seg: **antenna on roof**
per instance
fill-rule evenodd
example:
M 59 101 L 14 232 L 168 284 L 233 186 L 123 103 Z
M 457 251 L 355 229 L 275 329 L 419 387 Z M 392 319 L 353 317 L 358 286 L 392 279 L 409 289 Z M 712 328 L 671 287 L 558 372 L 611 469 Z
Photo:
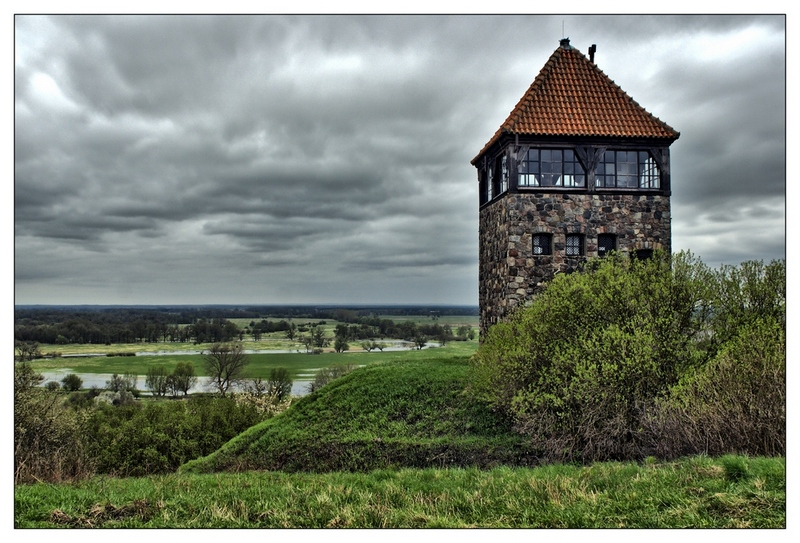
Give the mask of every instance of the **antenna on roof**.
M 566 37 L 565 36 L 565 22 L 562 18 L 562 38 Z

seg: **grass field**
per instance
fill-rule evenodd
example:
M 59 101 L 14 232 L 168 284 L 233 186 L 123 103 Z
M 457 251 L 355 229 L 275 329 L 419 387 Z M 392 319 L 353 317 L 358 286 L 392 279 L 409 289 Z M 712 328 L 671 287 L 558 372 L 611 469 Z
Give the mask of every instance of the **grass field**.
M 785 459 L 730 457 L 715 459 L 699 457 L 666 463 L 603 463 L 590 466 L 553 465 L 534 468 L 376 470 L 369 473 L 302 473 L 256 472 L 118 479 L 98 477 L 79 484 L 41 484 L 15 487 L 14 525 L 18 528 L 377 528 L 786 528 Z
M 343 528 L 786 528 L 786 463 L 784 458 L 696 457 L 672 462 L 612 463 L 537 466 L 535 443 L 513 432 L 510 422 L 464 394 L 469 382 L 469 356 L 476 343 L 453 342 L 446 347 L 410 352 L 254 356 L 253 365 L 264 370 L 269 364 L 312 363 L 375 361 L 296 401 L 289 410 L 250 428 L 210 455 L 187 463 L 176 474 L 138 478 L 97 477 L 70 484 L 39 483 L 14 487 L 14 525 L 18 528 Z M 139 357 L 106 359 L 106 363 L 139 362 Z
M 267 378 L 272 368 L 282 367 L 287 368 L 293 378 L 310 373 L 317 369 L 339 363 L 360 365 L 399 360 L 422 360 L 447 356 L 471 356 L 477 348 L 477 340 L 463 342 L 450 342 L 446 346 L 420 350 L 400 351 L 373 351 L 368 353 L 361 350 L 341 353 L 330 352 L 314 355 L 304 353 L 282 353 L 252 354 L 248 355 L 250 362 L 246 371 L 247 377 L 256 377 Z M 149 366 L 165 366 L 169 372 L 180 362 L 191 362 L 199 375 L 204 375 L 202 355 L 197 354 L 152 355 L 101 357 L 53 358 L 35 360 L 30 364 L 38 372 L 56 371 L 68 369 L 76 374 L 105 374 L 130 372 L 139 375 L 146 375 Z M 185 344 L 184 350 L 198 350 L 209 345 Z M 106 351 L 123 352 L 122 345 L 111 345 Z M 251 349 L 251 344 L 246 342 L 245 347 Z

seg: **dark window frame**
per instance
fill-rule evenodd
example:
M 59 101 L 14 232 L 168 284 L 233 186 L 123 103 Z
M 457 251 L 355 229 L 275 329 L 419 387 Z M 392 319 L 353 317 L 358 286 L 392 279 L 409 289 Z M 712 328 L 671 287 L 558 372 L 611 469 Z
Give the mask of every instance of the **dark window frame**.
M 531 252 L 533 256 L 547 256 L 553 254 L 553 236 L 549 233 L 533 233 L 531 241 Z
M 517 177 L 517 187 L 548 188 L 586 188 L 587 173 L 586 169 L 573 149 L 569 148 L 543 148 L 531 147 L 519 162 Z
M 565 255 L 571 257 L 577 257 L 584 256 L 585 252 L 584 234 L 572 233 L 570 234 L 566 234 L 565 245 Z
M 595 173 L 595 187 L 603 189 L 613 188 L 620 189 L 661 189 L 661 172 L 655 159 L 649 151 L 638 149 L 607 149 L 599 158 Z
M 609 253 L 617 250 L 617 236 L 614 234 L 602 233 L 604 234 L 598 234 L 598 241 L 597 245 L 598 249 L 598 257 L 604 257 Z

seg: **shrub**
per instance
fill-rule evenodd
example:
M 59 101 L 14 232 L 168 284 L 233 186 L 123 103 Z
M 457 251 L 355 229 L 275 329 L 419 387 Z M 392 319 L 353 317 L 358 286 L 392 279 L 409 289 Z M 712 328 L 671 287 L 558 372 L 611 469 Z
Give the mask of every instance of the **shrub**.
M 321 388 L 321 387 L 342 376 L 354 370 L 357 366 L 354 364 L 335 364 L 319 370 L 315 373 L 315 379 L 309 384 L 307 388 L 310 394 Z
M 57 482 L 82 478 L 91 471 L 91 464 L 84 451 L 82 420 L 79 414 L 65 408 L 59 393 L 36 387 L 42 380 L 41 375 L 36 374 L 27 363 L 15 364 L 14 373 L 14 477 L 15 483 L 30 483 L 38 481 Z
M 120 476 L 138 476 L 171 472 L 186 461 L 213 452 L 233 437 L 264 418 L 252 404 L 239 404 L 230 397 L 200 397 L 178 402 L 150 402 L 113 408 L 107 405 L 99 405 L 87 421 L 86 440 L 92 456 L 96 458 L 98 472 Z
M 728 267 L 714 273 L 688 253 L 639 261 L 617 255 L 589 262 L 584 272 L 557 277 L 533 302 L 506 322 L 492 327 L 475 357 L 473 394 L 514 417 L 518 430 L 533 437 L 551 460 L 576 460 L 641 459 L 648 455 L 673 456 L 707 451 L 780 454 L 785 446 L 785 352 L 780 333 L 785 325 L 785 263 L 745 263 L 739 268 Z M 715 439 L 715 445 L 700 442 Z
M 46 383 L 44 388 L 49 391 L 55 392 L 59 390 L 60 390 L 61 386 L 58 382 L 54 381 L 50 381 Z
M 735 337 L 730 340 L 710 363 L 686 375 L 659 404 L 653 423 L 656 433 L 654 444 L 661 456 L 675 456 L 700 453 L 715 455 L 734 453 L 757 455 L 784 455 L 786 451 L 786 380 L 785 327 L 770 317 L 742 326 Z
M 78 375 L 74 374 L 67 374 L 62 380 L 62 384 L 64 389 L 68 391 L 78 391 L 82 387 L 83 383 L 82 379 Z

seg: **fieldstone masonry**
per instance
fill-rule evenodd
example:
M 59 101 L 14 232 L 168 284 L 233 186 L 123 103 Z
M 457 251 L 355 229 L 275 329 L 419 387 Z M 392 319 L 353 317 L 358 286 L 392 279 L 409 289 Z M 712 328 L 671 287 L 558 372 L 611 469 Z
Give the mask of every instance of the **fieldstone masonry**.
M 669 196 L 661 194 L 536 193 L 508 193 L 481 208 L 479 217 L 480 257 L 479 282 L 479 299 L 481 311 L 480 331 L 483 338 L 490 326 L 508 317 L 518 307 L 522 305 L 558 273 L 571 273 L 588 259 L 598 256 L 597 234 L 615 234 L 617 242 L 617 251 L 630 252 L 643 249 L 671 251 L 670 206 Z M 533 255 L 532 236 L 537 233 L 552 234 L 552 255 Z M 569 233 L 583 235 L 583 256 L 566 256 L 566 237 Z

